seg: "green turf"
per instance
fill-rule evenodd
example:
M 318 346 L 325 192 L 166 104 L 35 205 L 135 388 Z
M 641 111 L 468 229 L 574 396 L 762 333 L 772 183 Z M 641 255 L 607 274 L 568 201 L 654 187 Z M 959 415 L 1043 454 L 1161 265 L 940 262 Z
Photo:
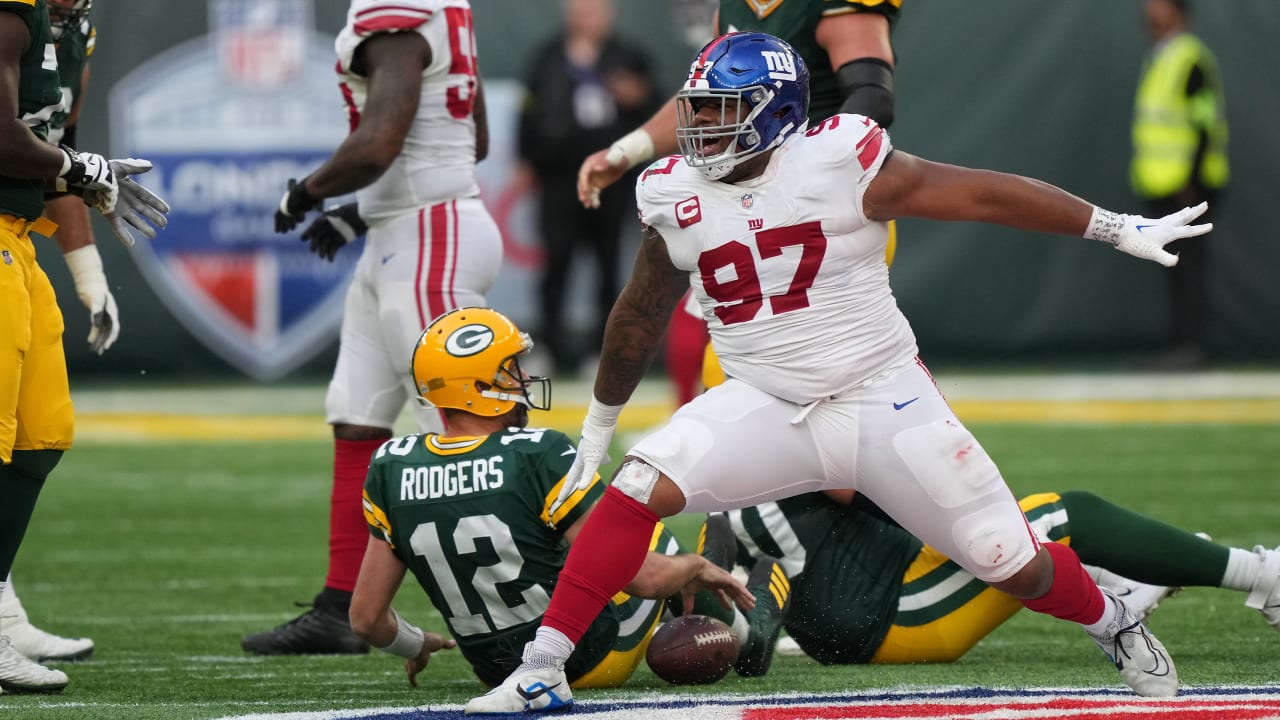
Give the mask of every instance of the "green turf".
M 0 717 L 38 720 L 73 717 L 101 719 L 204 718 L 250 713 L 463 702 L 480 689 L 456 654 L 441 654 L 413 691 L 403 679 L 398 659 L 378 653 L 355 657 L 253 658 L 239 650 L 239 636 L 277 624 L 299 612 L 290 602 L 310 599 L 323 581 L 331 449 L 327 442 L 254 443 L 250 444 L 85 445 L 68 454 L 49 482 L 15 569 L 16 582 L 35 622 L 60 633 L 92 635 L 99 647 L 93 661 L 66 667 L 72 683 L 61 696 L 0 696 Z M 1017 493 L 1084 488 L 1162 519 L 1240 545 L 1279 544 L 1280 426 L 973 427 Z M 769 677 L 751 681 L 732 677 L 712 689 L 719 692 L 824 691 L 905 685 L 1118 686 L 1118 675 L 1076 627 L 1022 612 L 958 662 L 947 666 L 824 668 L 806 659 L 778 658 Z M 1195 588 L 1164 604 L 1151 624 L 1173 654 L 1185 685 L 1273 682 L 1280 639 L 1236 593 Z M 407 585 L 396 605 L 408 617 L 432 629 L 444 629 L 416 587 Z M 657 689 L 665 686 L 642 667 L 627 688 Z M 676 530 L 688 538 L 693 525 L 676 519 Z

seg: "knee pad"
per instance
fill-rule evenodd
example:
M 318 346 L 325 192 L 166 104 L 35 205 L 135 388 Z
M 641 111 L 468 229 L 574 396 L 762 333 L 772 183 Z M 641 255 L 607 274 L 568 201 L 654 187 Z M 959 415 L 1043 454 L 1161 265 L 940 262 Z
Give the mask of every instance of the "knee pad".
M 623 494 L 643 504 L 647 504 L 659 477 L 657 469 L 637 459 L 629 459 L 619 469 L 610 485 Z
M 987 512 L 983 511 L 960 518 L 951 529 L 956 546 L 968 555 L 966 559 L 954 558 L 980 579 L 989 583 L 1006 580 L 1027 564 L 1035 556 L 1036 548 L 1025 525 L 991 517 Z
M 883 128 L 889 128 L 894 119 L 894 86 L 893 69 L 881 59 L 868 57 L 854 60 L 846 63 L 836 70 L 835 75 L 841 93 L 845 98 L 839 112 L 860 114 L 871 118 Z

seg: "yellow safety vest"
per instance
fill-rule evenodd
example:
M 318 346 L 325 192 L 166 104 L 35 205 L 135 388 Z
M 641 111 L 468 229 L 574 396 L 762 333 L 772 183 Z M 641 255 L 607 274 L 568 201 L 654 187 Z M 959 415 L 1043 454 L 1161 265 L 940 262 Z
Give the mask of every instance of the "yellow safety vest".
M 1168 40 L 1149 60 L 1137 91 L 1132 138 L 1134 151 L 1130 168 L 1130 182 L 1134 191 L 1144 198 L 1161 198 L 1173 195 L 1190 183 L 1201 131 L 1207 133 L 1208 143 L 1199 170 L 1198 183 L 1208 189 L 1217 189 L 1226 185 L 1229 175 L 1226 147 L 1228 134 L 1222 86 L 1215 58 L 1205 45 L 1193 35 L 1182 33 Z M 1204 86 L 1191 97 L 1186 96 L 1186 84 L 1192 68 L 1198 64 L 1204 74 Z

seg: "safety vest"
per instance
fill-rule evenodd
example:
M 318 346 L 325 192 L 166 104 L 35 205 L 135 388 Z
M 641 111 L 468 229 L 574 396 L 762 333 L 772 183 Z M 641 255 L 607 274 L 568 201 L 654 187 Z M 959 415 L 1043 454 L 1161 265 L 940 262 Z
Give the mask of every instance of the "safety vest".
M 1207 133 L 1207 145 L 1196 179 L 1202 187 L 1213 190 L 1225 186 L 1229 176 L 1226 148 L 1228 135 L 1222 86 L 1215 58 L 1205 45 L 1193 35 L 1182 33 L 1168 40 L 1149 60 L 1137 91 L 1132 136 L 1134 152 L 1130 168 L 1131 187 L 1139 195 L 1148 199 L 1172 196 L 1191 182 L 1201 132 Z M 1186 93 L 1186 86 L 1191 69 L 1198 64 L 1204 76 L 1204 86 L 1189 98 Z

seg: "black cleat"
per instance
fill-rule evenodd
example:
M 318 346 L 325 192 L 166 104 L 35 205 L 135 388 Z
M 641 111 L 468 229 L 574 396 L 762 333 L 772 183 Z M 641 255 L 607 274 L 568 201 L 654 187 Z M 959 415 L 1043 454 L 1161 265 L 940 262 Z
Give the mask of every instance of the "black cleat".
M 698 543 L 698 552 L 713 564 L 727 571 L 732 571 L 735 565 L 738 552 L 737 540 L 727 515 L 723 513 L 713 513 L 708 515 L 700 533 Z
M 309 610 L 296 618 L 270 630 L 246 636 L 241 640 L 241 646 L 245 651 L 261 655 L 357 654 L 369 653 L 369 645 L 351 629 L 346 604 L 335 601 L 326 596 L 327 590 L 316 597 Z M 296 603 L 301 607 L 309 607 L 303 603 Z
M 746 615 L 750 628 L 747 642 L 743 645 L 733 667 L 739 675 L 746 677 L 764 676 L 770 668 L 775 646 L 791 605 L 791 589 L 789 579 L 780 564 L 772 558 L 764 557 L 758 561 L 749 576 L 746 584 L 756 598 L 756 607 Z

